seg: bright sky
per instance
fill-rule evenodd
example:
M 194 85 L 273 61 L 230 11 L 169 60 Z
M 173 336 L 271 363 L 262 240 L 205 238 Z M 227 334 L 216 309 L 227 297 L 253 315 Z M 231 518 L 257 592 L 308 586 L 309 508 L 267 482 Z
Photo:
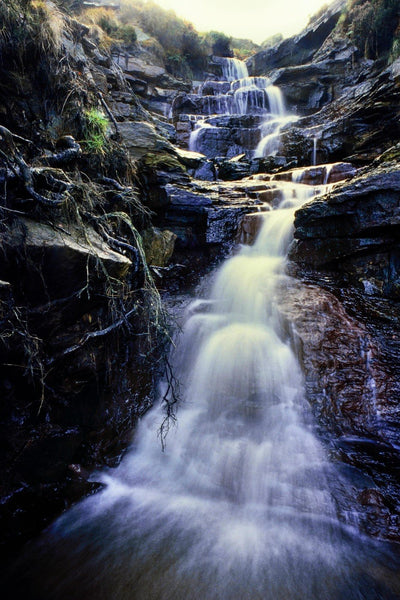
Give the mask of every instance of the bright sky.
M 205 31 L 214 30 L 221 31 L 230 36 L 251 39 L 256 43 L 260 43 L 272 35 L 280 32 L 287 37 L 299 32 L 306 25 L 309 17 L 325 4 L 329 4 L 334 0 L 195 0 L 155 0 L 157 4 L 167 9 L 173 9 L 177 15 L 193 23 L 198 31 Z

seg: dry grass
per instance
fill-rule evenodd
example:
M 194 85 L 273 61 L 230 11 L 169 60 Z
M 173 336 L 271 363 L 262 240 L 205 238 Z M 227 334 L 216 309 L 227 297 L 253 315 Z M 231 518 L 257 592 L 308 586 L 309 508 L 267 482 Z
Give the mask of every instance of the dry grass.
M 44 53 L 56 56 L 61 52 L 63 31 L 67 28 L 64 16 L 54 3 L 49 0 L 3 0 L 0 4 L 0 50 L 5 53 L 14 52 L 21 60 L 24 55 L 30 55 L 32 59 Z

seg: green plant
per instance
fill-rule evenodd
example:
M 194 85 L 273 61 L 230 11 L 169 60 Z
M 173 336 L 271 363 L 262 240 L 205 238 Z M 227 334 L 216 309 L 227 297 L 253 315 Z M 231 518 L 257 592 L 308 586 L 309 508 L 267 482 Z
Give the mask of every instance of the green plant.
M 103 153 L 107 142 L 107 133 L 109 125 L 108 119 L 103 112 L 96 108 L 91 108 L 84 112 L 85 122 L 85 139 L 83 140 L 88 150 L 97 153 Z

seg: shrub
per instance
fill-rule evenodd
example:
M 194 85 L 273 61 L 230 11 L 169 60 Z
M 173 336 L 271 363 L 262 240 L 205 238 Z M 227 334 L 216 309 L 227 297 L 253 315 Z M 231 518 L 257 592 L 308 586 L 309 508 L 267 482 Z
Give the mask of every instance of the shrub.
M 395 43 L 396 35 L 400 20 L 400 4 L 398 0 L 350 0 L 338 23 L 338 29 L 343 32 L 348 34 L 353 43 L 356 45 L 360 53 L 364 57 L 374 59 L 384 56 L 392 55 L 392 50 Z

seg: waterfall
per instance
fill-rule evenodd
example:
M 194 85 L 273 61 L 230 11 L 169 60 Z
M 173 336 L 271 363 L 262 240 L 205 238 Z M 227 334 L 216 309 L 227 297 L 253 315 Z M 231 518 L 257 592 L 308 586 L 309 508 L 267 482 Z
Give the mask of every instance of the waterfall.
M 313 144 L 312 161 L 312 165 L 315 166 L 316 166 L 317 147 L 317 138 L 318 137 L 314 136 L 313 140 Z
M 280 142 L 281 128 L 285 125 L 296 121 L 299 118 L 293 115 L 288 115 L 285 108 L 282 92 L 277 86 L 269 85 L 266 89 L 270 110 L 270 114 L 268 114 L 264 122 L 261 126 L 261 138 L 255 150 L 254 156 L 259 157 L 276 155 L 279 151 L 280 147 Z
M 207 95 L 202 96 L 203 100 L 204 119 L 198 122 L 191 133 L 189 144 L 189 150 L 202 152 L 202 144 L 204 140 L 204 135 L 213 135 L 218 138 L 218 127 L 213 127 L 214 133 L 203 131 L 206 129 L 210 130 L 210 124 L 207 119 L 215 115 L 237 116 L 252 115 L 263 116 L 264 120 L 260 127 L 261 133 L 261 140 L 256 148 L 254 153 L 256 157 L 276 154 L 279 150 L 280 132 L 283 125 L 297 119 L 293 116 L 287 115 L 281 90 L 272 84 L 268 77 L 249 77 L 245 63 L 236 59 L 221 58 L 224 79 L 230 83 L 230 88 L 226 94 Z M 221 82 L 212 82 L 216 90 L 221 91 Z M 208 87 L 211 82 L 207 81 Z M 204 84 L 203 88 L 208 89 Z
M 223 78 L 228 82 L 248 77 L 248 72 L 247 68 L 246 63 L 235 58 L 226 58 L 220 59 L 222 63 Z
M 277 294 L 289 281 L 284 269 L 295 209 L 309 199 L 314 190 L 302 184 L 283 183 L 278 209 L 263 213 L 263 225 L 253 246 L 243 246 L 238 254 L 226 261 L 215 275 L 207 301 L 195 300 L 187 311 L 188 317 L 171 359 L 176 377 L 180 380 L 182 397 L 176 426 L 169 433 L 164 454 L 156 437 L 164 413 L 161 404 L 144 417 L 135 436 L 134 446 L 118 468 L 100 476 L 106 489 L 82 502 L 59 519 L 46 535 L 34 569 L 41 591 L 34 599 L 137 600 L 281 600 L 336 600 L 377 599 L 376 586 L 360 578 L 370 565 L 363 553 L 367 544 L 361 539 L 356 547 L 353 532 L 339 523 L 329 481 L 339 478 L 315 434 L 305 401 L 302 374 L 280 315 Z M 40 576 L 40 569 L 46 569 L 46 580 Z

